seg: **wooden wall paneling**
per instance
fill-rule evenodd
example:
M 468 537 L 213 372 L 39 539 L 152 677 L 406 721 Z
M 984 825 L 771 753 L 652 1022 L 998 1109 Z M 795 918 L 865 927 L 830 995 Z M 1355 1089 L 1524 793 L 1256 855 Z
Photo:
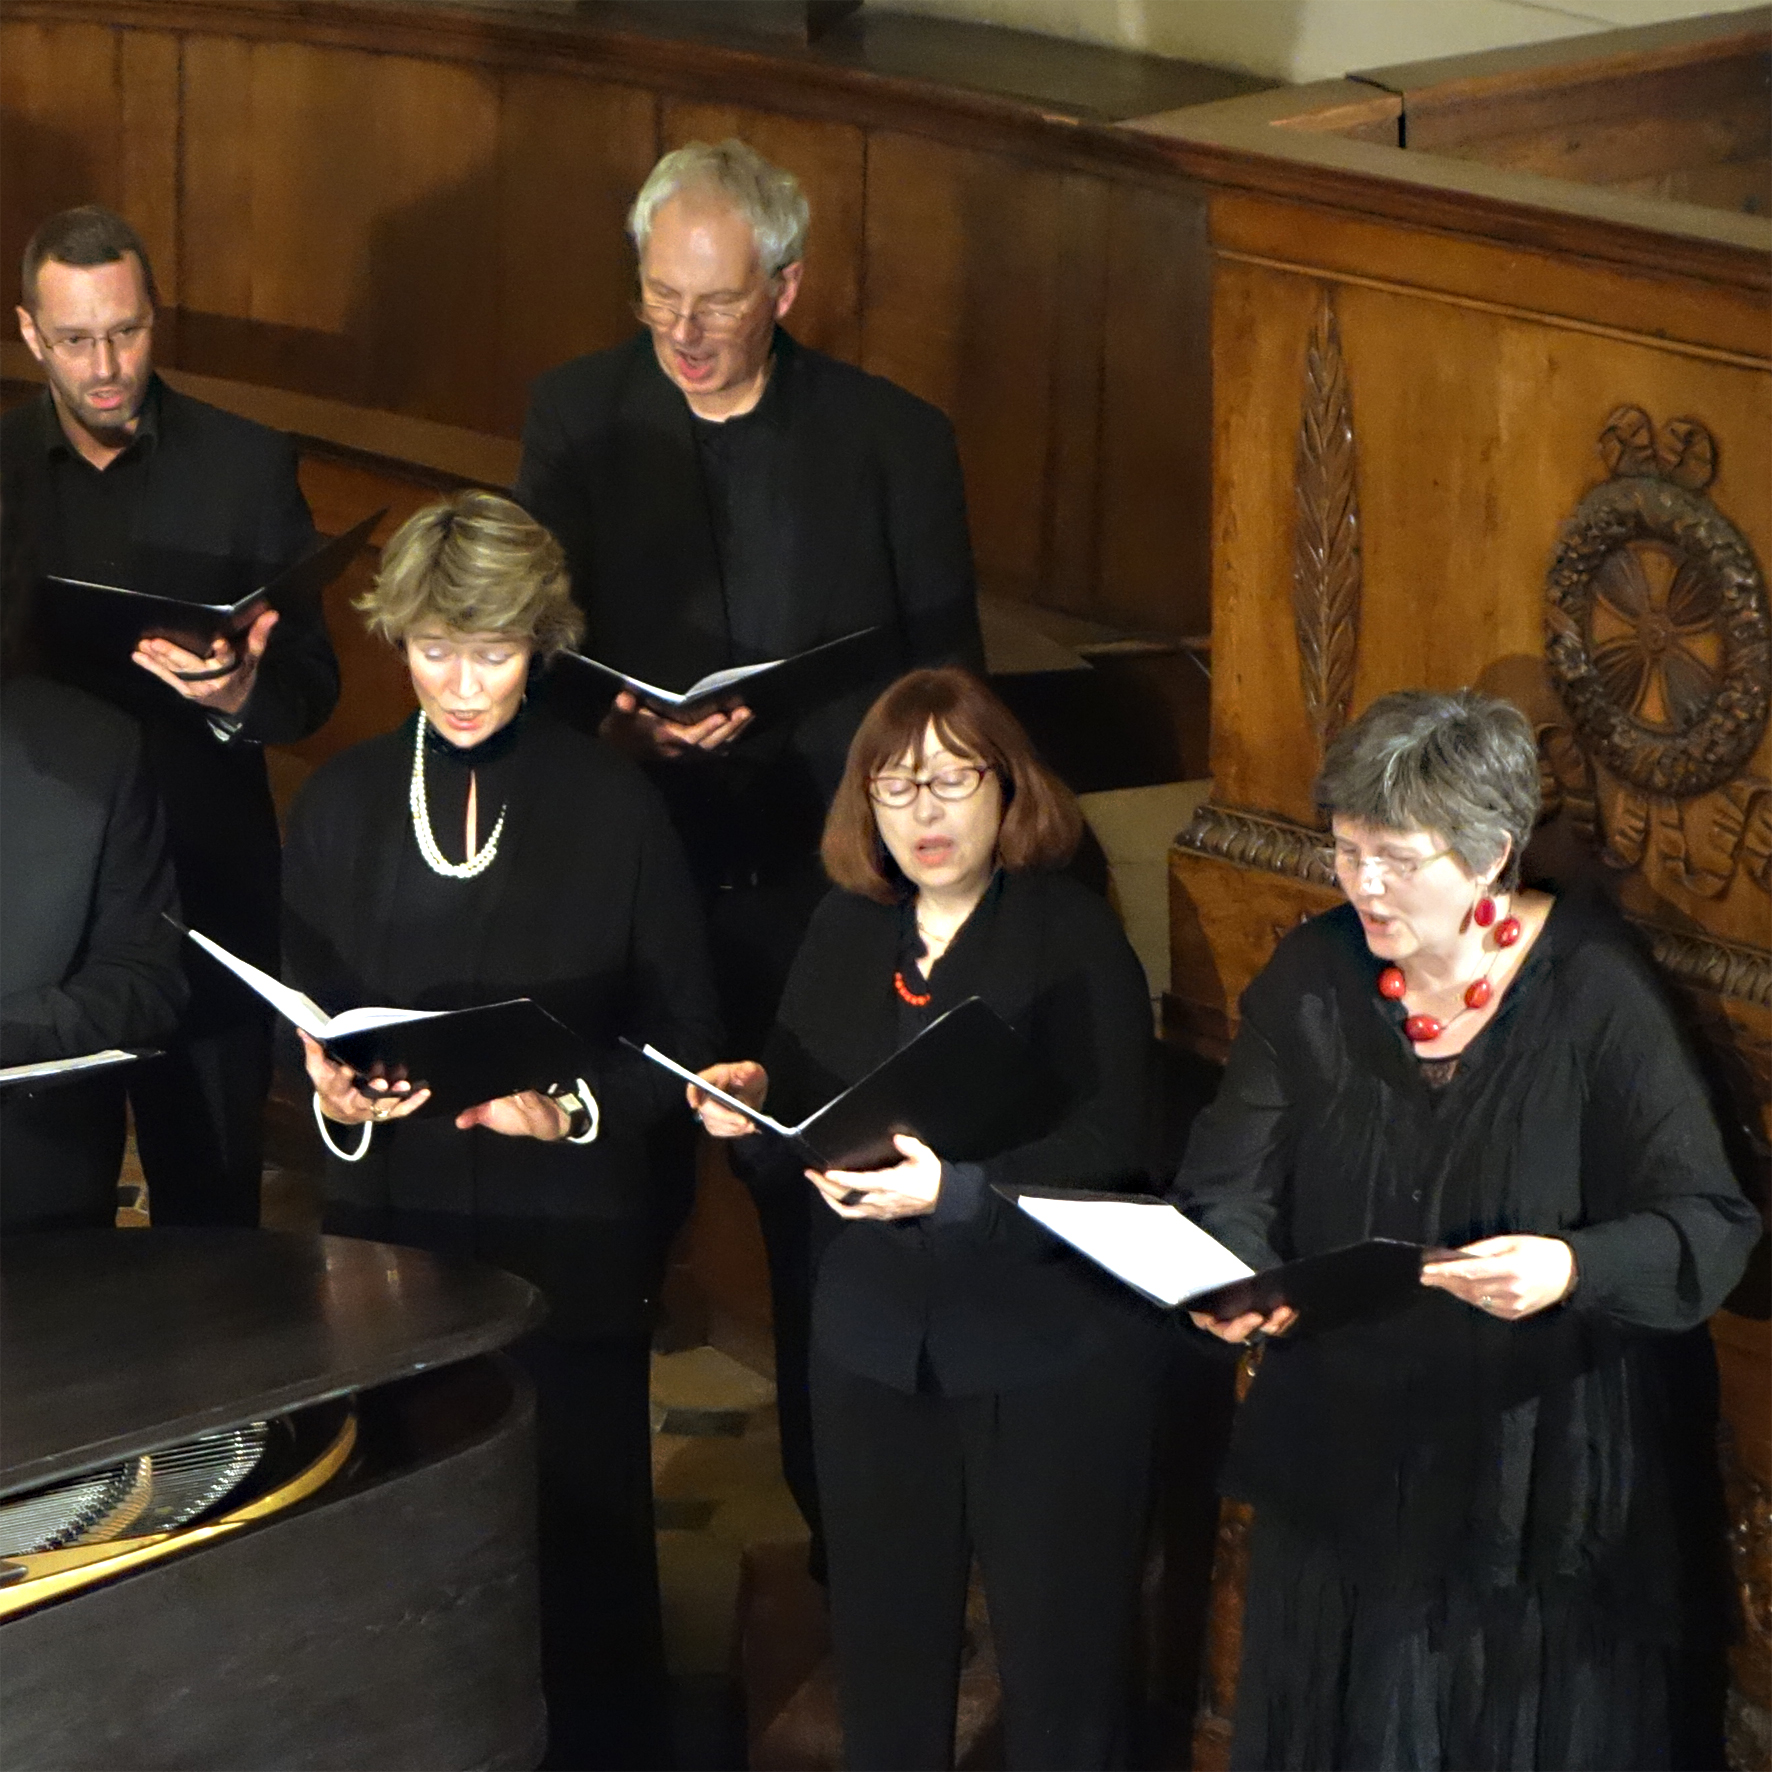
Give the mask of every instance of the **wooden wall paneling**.
M 1104 322 L 1099 590 L 1096 611 L 1102 618 L 1157 633 L 1202 636 L 1210 627 L 1211 395 L 1211 268 L 1204 199 L 1188 188 L 1161 190 L 1128 183 L 1109 188 L 1107 307 Z
M 1763 50 L 1571 85 L 1551 77 L 1525 82 L 1511 93 L 1439 100 L 1430 89 L 1405 98 L 1405 134 L 1408 148 L 1584 182 L 1608 183 L 1649 173 L 1763 155 L 1770 123 L 1766 58 Z
M 179 126 L 182 103 L 181 42 L 170 32 L 125 30 L 118 33 L 121 100 L 119 198 L 122 211 L 138 231 L 152 260 L 162 307 L 176 308 L 180 299 L 179 182 Z
M 187 93 L 187 165 L 207 161 L 208 183 L 187 173 L 186 277 L 190 287 L 182 353 L 184 366 L 482 429 L 497 381 L 497 277 L 487 243 L 495 234 L 496 81 L 476 68 L 290 43 L 232 44 L 213 50 L 193 42 Z
M 1105 181 L 1074 174 L 1062 177 L 1055 195 L 1060 208 L 1055 327 L 1050 364 L 1051 412 L 1044 477 L 1044 575 L 1037 600 L 1047 607 L 1086 617 L 1099 616 L 1104 410 L 1103 374 L 1109 267 L 1110 190 Z
M 418 479 L 304 450 L 300 466 L 301 484 L 321 532 L 339 534 L 379 506 L 388 505 L 388 513 L 371 536 L 371 545 L 325 596 L 325 618 L 340 664 L 341 694 L 334 714 L 321 729 L 298 744 L 277 748 L 301 766 L 287 777 L 295 780 L 336 752 L 393 728 L 417 704 L 399 651 L 371 634 L 351 602 L 371 587 L 382 548 L 406 519 L 441 496 L 437 489 Z
M 805 344 L 855 363 L 861 356 L 867 142 L 863 130 L 852 126 L 734 106 L 696 103 L 667 97 L 661 105 L 661 149 L 670 150 L 691 140 L 718 141 L 734 135 L 797 176 L 811 207 L 805 279 L 787 326 Z
M 121 106 L 119 102 L 119 32 L 102 24 L 38 22 L 8 19 L 0 25 L 0 150 L 6 173 L 0 184 L 0 255 L 7 308 L 18 303 L 18 263 L 26 242 L 43 219 L 64 208 L 92 202 L 116 206 L 123 196 Z
M 1669 274 L 1646 275 L 1554 251 L 1531 250 L 1469 235 L 1451 235 L 1321 206 L 1215 190 L 1211 205 L 1213 249 L 1220 258 L 1232 254 L 1386 284 L 1454 300 L 1488 304 L 1546 322 L 1559 318 L 1607 335 L 1652 337 L 1705 351 L 1765 362 L 1772 342 L 1766 289 Z
M 634 332 L 632 252 L 624 233 L 626 211 L 658 152 L 658 100 L 650 91 L 567 75 L 511 70 L 503 75 L 498 150 L 497 249 L 501 345 L 499 383 L 484 428 L 518 435 L 530 383 L 540 372 L 579 354 L 614 344 Z
M 1023 600 L 1035 597 L 1045 582 L 1042 511 L 1052 396 L 1049 367 L 1058 325 L 1062 175 L 921 137 L 881 132 L 871 138 L 868 151 L 866 304 L 862 364 L 942 407 L 955 423 L 965 474 L 974 547 L 982 590 Z
M 359 403 L 483 429 L 497 383 L 498 278 L 488 243 L 497 236 L 497 83 L 494 76 L 459 64 L 269 43 L 255 50 L 253 319 L 274 327 L 320 334 L 360 365 Z
M 253 44 L 241 38 L 193 33 L 183 39 L 183 101 L 181 121 L 180 301 L 181 309 L 180 363 L 225 375 L 231 366 L 225 353 L 212 353 L 210 363 L 202 363 L 199 342 L 214 322 L 236 322 L 236 330 L 251 320 L 253 279 L 253 165 L 246 146 L 253 140 Z M 242 366 L 238 379 L 259 379 Z
M 1614 189 L 1648 197 L 1755 214 L 1772 214 L 1772 156 L 1763 156 L 1670 170 L 1633 178 L 1609 181 Z

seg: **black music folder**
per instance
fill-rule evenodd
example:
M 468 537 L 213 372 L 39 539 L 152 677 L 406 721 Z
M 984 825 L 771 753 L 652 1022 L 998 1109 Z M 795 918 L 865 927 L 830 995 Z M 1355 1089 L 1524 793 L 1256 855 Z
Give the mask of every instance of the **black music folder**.
M 345 571 L 385 513 L 385 507 L 268 578 L 259 564 L 171 549 L 141 548 L 132 555 L 125 586 L 47 574 L 48 594 L 39 598 L 34 617 L 47 644 L 129 657 L 143 638 L 165 638 L 199 655 L 207 654 L 217 639 L 237 640 L 266 607 L 285 612 L 304 601 L 315 600 Z
M 32 1095 L 56 1086 L 81 1080 L 97 1072 L 107 1071 L 117 1066 L 160 1055 L 158 1049 L 107 1049 L 62 1059 L 39 1061 L 0 1068 L 0 1093 L 9 1094 Z
M 788 711 L 817 703 L 847 686 L 859 667 L 870 661 L 881 639 L 881 629 L 871 626 L 785 658 L 735 666 L 710 673 L 680 692 L 647 682 L 572 650 L 559 655 L 568 668 L 590 674 L 606 692 L 632 692 L 646 708 L 675 724 L 692 725 L 713 711 L 745 705 L 760 713 Z
M 897 1132 L 915 1136 L 947 1161 L 979 1160 L 1036 1135 L 1055 1095 L 1045 1068 L 1020 1035 L 980 999 L 973 996 L 943 1014 L 895 1054 L 800 1124 L 789 1126 L 700 1080 L 694 1073 L 647 1045 L 642 1054 L 742 1114 L 761 1130 L 787 1141 L 806 1165 L 819 1170 L 863 1171 L 893 1166 L 902 1160 L 892 1141 Z
M 1001 1187 L 997 1191 L 1057 1236 L 1156 1304 L 1206 1313 L 1223 1322 L 1253 1310 L 1267 1314 L 1285 1303 L 1298 1311 L 1300 1330 L 1316 1331 L 1395 1310 L 1419 1296 L 1421 1263 L 1451 1257 L 1454 1251 L 1391 1239 L 1372 1239 L 1256 1272 L 1169 1202 L 1152 1196 L 1059 1189 Z
M 234 955 L 195 929 L 183 932 L 285 1017 L 320 1043 L 331 1058 L 348 1065 L 364 1080 L 381 1077 L 431 1089 L 431 1099 L 412 1117 L 451 1116 L 471 1106 L 524 1090 L 544 1091 L 568 1086 L 588 1070 L 589 1050 L 582 1038 L 527 996 L 448 1012 L 364 1007 L 329 1016 L 309 998 Z

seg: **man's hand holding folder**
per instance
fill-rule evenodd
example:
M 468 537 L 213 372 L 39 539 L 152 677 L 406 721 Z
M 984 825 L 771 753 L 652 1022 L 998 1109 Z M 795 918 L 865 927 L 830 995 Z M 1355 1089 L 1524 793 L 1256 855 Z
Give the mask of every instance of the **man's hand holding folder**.
M 216 712 L 235 716 L 243 710 L 255 687 L 258 670 L 273 630 L 280 619 L 278 611 L 270 607 L 261 611 L 238 639 L 218 634 L 206 653 L 198 654 L 166 637 L 144 636 L 132 654 L 132 661 L 187 699 Z
M 689 724 L 679 723 L 643 705 L 637 693 L 625 689 L 617 694 L 600 728 L 602 737 L 635 757 L 676 758 L 691 750 L 714 752 L 729 744 L 753 721 L 753 711 L 741 703 L 729 708 L 711 710 Z

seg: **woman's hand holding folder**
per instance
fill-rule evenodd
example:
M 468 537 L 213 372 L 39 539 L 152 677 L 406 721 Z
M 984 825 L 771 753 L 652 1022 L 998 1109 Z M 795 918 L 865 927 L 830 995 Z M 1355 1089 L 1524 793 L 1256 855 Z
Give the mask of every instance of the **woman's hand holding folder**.
M 1206 1312 L 1189 1311 L 1189 1316 L 1196 1326 L 1229 1343 L 1242 1344 L 1257 1336 L 1279 1336 L 1287 1332 L 1297 1320 L 1297 1311 L 1290 1305 L 1281 1305 L 1265 1316 L 1257 1311 L 1250 1311 L 1231 1319 L 1221 1320 Z
M 714 1064 L 698 1074 L 714 1087 L 755 1107 L 762 1108 L 767 1096 L 768 1078 L 763 1066 L 751 1060 Z M 690 1084 L 686 1089 L 686 1097 L 692 1111 L 710 1135 L 717 1138 L 742 1137 L 757 1130 L 753 1122 Z
M 849 1219 L 892 1220 L 926 1215 L 934 1210 L 942 1182 L 942 1161 L 929 1147 L 911 1135 L 899 1133 L 892 1139 L 903 1160 L 893 1167 L 863 1172 L 806 1170 L 807 1177 L 836 1214 Z
M 411 1115 L 429 1099 L 429 1090 L 422 1087 L 414 1091 L 406 1080 L 370 1079 L 366 1088 L 359 1086 L 357 1073 L 350 1066 L 330 1058 L 319 1042 L 304 1030 L 298 1029 L 307 1071 L 326 1117 L 340 1124 L 359 1125 L 369 1122 L 380 1123 Z

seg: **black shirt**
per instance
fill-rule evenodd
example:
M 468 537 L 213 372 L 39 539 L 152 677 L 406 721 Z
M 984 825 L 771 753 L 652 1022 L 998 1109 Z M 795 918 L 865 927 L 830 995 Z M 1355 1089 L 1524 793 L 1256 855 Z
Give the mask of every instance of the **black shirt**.
M 788 481 L 787 431 L 791 421 L 791 396 L 784 378 L 771 373 L 760 401 L 751 411 L 721 422 L 690 414 L 717 553 L 731 662 L 752 662 L 782 656 L 794 648 L 793 612 L 787 590 L 795 578 L 797 527 Z
M 54 569 L 63 576 L 121 584 L 125 579 L 159 430 L 159 383 L 151 381 L 128 446 L 102 470 L 90 463 L 69 440 L 51 404 L 44 402 L 42 429 L 48 491 L 55 507 L 60 550 Z
M 1158 1319 L 1130 1290 L 1107 1278 L 991 1190 L 990 1182 L 1110 1188 L 1141 1185 L 1145 1106 L 1153 1035 L 1146 980 L 1111 909 L 1098 896 L 1063 875 L 1010 873 L 994 884 L 929 973 L 926 988 L 906 979 L 927 1006 L 906 1006 L 893 984 L 907 951 L 903 909 L 834 890 L 818 909 L 794 966 L 765 1055 L 772 1115 L 796 1122 L 888 1057 L 925 1023 L 975 994 L 1024 1035 L 1054 1081 L 1052 1120 L 1039 1136 L 977 1164 L 945 1165 L 942 1190 L 932 1214 L 887 1223 L 838 1219 L 764 1134 L 738 1141 L 736 1155 L 767 1183 L 804 1190 L 815 1228 L 814 1347 L 822 1357 L 874 1381 L 913 1392 L 925 1373 L 948 1396 L 1005 1390 L 1059 1376 L 1109 1346 L 1135 1341 Z

